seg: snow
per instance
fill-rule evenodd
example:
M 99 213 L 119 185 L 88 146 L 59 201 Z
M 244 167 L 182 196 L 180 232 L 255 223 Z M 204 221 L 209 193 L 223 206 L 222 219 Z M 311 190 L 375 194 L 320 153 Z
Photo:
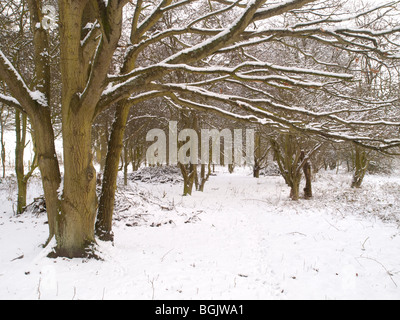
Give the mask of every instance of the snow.
M 7 102 L 11 103 L 9 104 L 20 105 L 18 101 L 14 98 L 13 97 L 4 95 L 0 93 L 0 99 L 6 102 Z
M 25 82 L 21 76 L 18 72 L 13 66 L 9 60 L 0 49 L 0 58 L 3 62 L 6 67 L 12 72 L 13 72 L 18 82 L 20 82 L 24 89 L 29 92 L 30 91 L 26 85 Z
M 0 49 L 0 59 L 5 66 L 14 74 L 15 78 L 28 94 L 30 95 L 31 99 L 37 102 L 44 107 L 48 107 L 48 104 L 47 99 L 44 94 L 37 90 L 35 91 L 31 91 L 26 84 L 24 80 L 17 70 L 14 67 L 9 60 Z M 8 98 L 12 103 L 16 102 L 10 99 L 12 98 Z M 7 99 L 7 97 L 2 96 L 2 98 L 6 98 Z
M 362 189 L 353 190 L 349 186 L 352 177 L 348 174 L 328 172 L 318 174 L 314 183 L 314 200 L 294 202 L 288 199 L 289 191 L 280 177 L 251 178 L 250 171 L 238 168 L 232 175 L 221 169 L 208 182 L 204 193 L 197 192 L 191 197 L 181 197 L 183 185 L 179 184 L 129 181 L 128 187 L 119 186 L 116 218 L 114 222 L 115 244 L 98 241 L 98 249 L 103 260 L 67 259 L 52 259 L 45 257 L 51 248 L 40 248 L 47 235 L 46 218 L 28 213 L 20 218 L 12 215 L 12 201 L 15 197 L 15 189 L 9 180 L 0 184 L 0 248 L 0 299 L 290 299 L 400 299 L 400 293 L 400 244 L 399 225 L 400 177 L 367 176 Z M 30 201 L 41 194 L 40 182 L 36 178 L 29 186 Z
M 158 67 L 174 70 L 173 69 L 183 70 L 191 72 L 206 73 L 226 73 L 230 74 L 235 73 L 239 70 L 246 67 L 259 67 L 264 69 L 256 70 L 251 71 L 254 72 L 264 72 L 270 69 L 277 71 L 281 71 L 290 73 L 294 73 L 307 74 L 326 77 L 340 78 L 350 80 L 354 76 L 347 74 L 326 72 L 318 70 L 290 67 L 279 66 L 263 62 L 246 62 L 233 67 L 235 68 L 221 67 L 216 66 L 214 67 L 206 67 L 208 68 L 195 67 L 183 64 L 173 64 L 159 63 L 151 68 Z M 150 68 L 138 68 L 134 73 L 149 69 Z M 290 81 L 293 79 L 282 77 L 284 81 Z M 319 83 L 314 83 L 311 85 L 316 85 L 323 86 Z M 239 72 L 237 75 L 241 76 L 244 74 Z
M 47 107 L 48 105 L 47 99 L 43 93 L 37 90 L 35 91 L 30 91 L 29 93 L 32 99 L 36 101 L 43 106 Z

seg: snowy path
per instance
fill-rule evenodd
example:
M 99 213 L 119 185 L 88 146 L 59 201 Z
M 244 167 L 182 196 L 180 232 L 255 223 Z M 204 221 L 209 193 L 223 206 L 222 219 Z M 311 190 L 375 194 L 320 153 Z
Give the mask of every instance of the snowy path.
M 99 243 L 106 261 L 90 261 L 44 258 L 38 246 L 47 233 L 44 219 L 27 217 L 13 218 L 6 212 L 0 216 L 0 298 L 17 299 L 244 299 L 400 299 L 400 239 L 397 224 L 384 222 L 375 218 L 344 211 L 351 207 L 359 208 L 361 203 L 338 203 L 333 208 L 331 202 L 337 197 L 327 188 L 316 193 L 314 200 L 295 203 L 287 200 L 288 191 L 279 177 L 255 179 L 237 174 L 213 177 L 207 185 L 205 193 L 195 193 L 193 197 L 180 198 L 181 185 L 141 186 L 174 202 L 179 215 L 198 213 L 199 220 L 192 223 L 175 222 L 159 227 L 127 227 L 123 221 L 117 223 L 115 245 Z M 376 188 L 377 182 L 371 180 L 365 189 Z M 400 200 L 396 200 L 388 206 L 398 207 Z M 387 201 L 393 201 L 393 194 L 387 193 Z M 375 207 L 364 205 L 370 212 Z M 340 195 L 348 190 L 337 190 Z M 387 183 L 377 185 L 382 189 Z M 328 192 L 332 197 L 326 200 Z

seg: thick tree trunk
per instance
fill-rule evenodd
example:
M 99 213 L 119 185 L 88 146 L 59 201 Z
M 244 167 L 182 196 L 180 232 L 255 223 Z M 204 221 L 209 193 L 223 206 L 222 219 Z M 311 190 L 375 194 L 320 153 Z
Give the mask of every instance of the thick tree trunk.
M 281 140 L 282 148 L 276 140 L 271 140 L 271 146 L 274 151 L 274 155 L 279 167 L 281 174 L 285 180 L 286 184 L 291 188 L 290 193 L 290 198 L 295 201 L 299 200 L 300 196 L 299 189 L 300 191 L 301 172 L 301 168 L 299 167 L 300 159 L 302 154 L 297 142 L 292 135 L 285 135 Z
M 253 177 L 258 179 L 260 176 L 260 168 L 258 164 L 256 162 L 253 168 Z
M 115 193 L 117 186 L 118 167 L 123 147 L 123 139 L 130 108 L 124 105 L 119 105 L 117 108 L 108 145 L 108 150 L 106 160 L 102 187 L 96 224 L 96 234 L 101 240 L 108 241 L 113 241 L 112 226 L 112 222 L 115 200 Z
M 120 36 L 122 21 L 122 6 L 118 9 L 107 11 L 103 2 L 70 0 L 59 2 L 60 37 L 61 79 L 63 85 L 62 90 L 62 126 L 64 154 L 64 186 L 56 233 L 57 245 L 56 251 L 57 255 L 69 257 L 78 257 L 87 256 L 89 247 L 95 242 L 95 222 L 98 202 L 96 191 L 96 171 L 93 165 L 92 142 L 92 125 L 96 112 L 96 108 L 105 86 L 104 81 Z M 85 36 L 81 27 L 85 26 L 87 22 L 93 22 L 91 15 L 97 11 L 105 15 L 101 17 L 103 25 L 102 36 L 97 39 L 94 48 L 89 45 L 82 49 L 82 41 Z
M 293 201 L 298 201 L 300 197 L 300 179 L 295 179 L 292 184 L 291 186 L 290 197 Z
M 57 254 L 62 256 L 71 257 L 79 257 L 86 256 L 88 247 L 95 242 L 94 228 L 97 208 L 96 181 L 96 172 L 92 162 L 93 158 L 91 147 L 91 118 L 81 112 L 70 112 L 63 115 L 64 169 L 65 167 L 64 182 L 64 189 L 61 204 L 61 213 L 58 218 L 57 243 Z
M 355 170 L 351 184 L 352 189 L 353 188 L 361 188 L 361 186 L 364 180 L 365 175 L 367 172 L 369 164 L 369 160 L 368 160 L 366 152 L 357 147 L 356 149 L 354 163 L 355 161 Z
M 356 145 L 354 159 L 355 173 L 354 173 L 352 182 L 351 187 L 354 188 L 361 188 L 361 186 L 365 176 L 368 169 L 369 163 L 368 156 L 365 150 L 362 150 L 357 146 Z
M 41 173 L 42 184 L 46 202 L 46 209 L 48 218 L 49 230 L 49 237 L 48 241 L 56 234 L 57 224 L 57 217 L 59 216 L 60 206 L 58 192 L 61 182 L 61 175 L 54 142 L 55 138 L 51 120 L 50 110 L 43 109 L 30 119 L 35 138 L 35 142 L 38 161 L 38 166 Z

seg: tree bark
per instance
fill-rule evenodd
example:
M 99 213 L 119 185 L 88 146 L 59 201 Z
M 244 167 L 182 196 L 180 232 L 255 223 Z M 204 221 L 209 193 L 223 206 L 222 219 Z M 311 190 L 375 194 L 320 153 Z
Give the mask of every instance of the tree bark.
M 369 163 L 368 156 L 366 151 L 361 149 L 360 147 L 356 146 L 355 151 L 354 160 L 355 170 L 351 186 L 353 188 L 361 188 L 361 186 L 365 176 L 368 169 Z
M 46 208 L 49 226 L 49 237 L 46 243 L 56 234 L 57 226 L 57 217 L 59 216 L 60 208 L 60 202 L 58 192 L 61 182 L 61 175 L 54 142 L 55 138 L 51 120 L 51 115 L 49 109 L 42 109 L 30 119 L 35 139 L 36 150 L 38 162 L 38 166 L 41 173 L 42 184 L 46 202 Z
M 25 210 L 27 201 L 27 182 L 24 180 L 26 179 L 17 179 L 18 194 L 17 197 L 17 213 L 18 215 L 22 214 Z
M 15 169 L 17 181 L 18 190 L 17 201 L 17 214 L 22 214 L 26 206 L 27 190 L 27 183 L 25 182 L 24 165 L 24 152 L 26 140 L 26 134 L 27 118 L 24 114 L 21 118 L 21 113 L 17 109 L 15 116 L 16 147 L 15 148 Z
M 1 115 L 0 122 L 0 147 L 1 149 L 0 154 L 1 152 L 0 157 L 2 164 L 2 177 L 4 180 L 6 173 L 6 152 L 4 139 L 5 123 L 8 117 L 8 114 L 7 116 L 3 118 L 4 105 L 3 107 L 3 104 L 0 110 L 0 117 Z
M 183 196 L 185 196 L 192 195 L 194 183 L 197 173 L 197 165 L 194 165 L 190 164 L 186 166 L 181 163 L 178 163 L 178 166 L 181 170 L 184 181 L 184 187 Z
M 82 112 L 69 112 L 63 119 L 64 166 L 65 167 L 64 184 L 64 190 L 61 205 L 61 213 L 58 218 L 57 243 L 57 254 L 62 256 L 71 257 L 82 257 L 88 254 L 87 250 L 95 241 L 94 229 L 97 207 L 96 180 L 96 171 L 92 163 L 93 159 L 91 147 L 91 123 L 92 119 Z
M 281 145 L 275 140 L 271 139 L 271 146 L 274 151 L 275 158 L 278 164 L 281 174 L 285 180 L 286 184 L 291 188 L 290 193 L 290 198 L 295 201 L 299 200 L 300 196 L 299 195 L 301 176 L 301 168 L 299 168 L 300 161 L 301 155 L 301 151 L 295 138 L 291 135 L 286 135 L 281 138 Z
M 207 181 L 208 181 L 211 174 L 211 164 L 210 162 L 207 166 L 208 168 L 208 172 L 207 174 L 205 173 L 206 169 L 206 164 L 201 164 L 200 176 L 199 187 L 198 191 L 203 192 L 204 192 L 205 185 Z
M 304 195 L 305 199 L 310 199 L 313 197 L 312 188 L 312 174 L 311 165 L 309 161 L 306 161 L 303 166 L 303 172 L 305 177 L 306 183 L 306 185 L 304 189 Z M 304 160 L 304 152 L 302 152 L 302 157 Z
M 101 195 L 100 197 L 99 206 L 96 224 L 96 234 L 101 240 L 108 241 L 113 241 L 112 222 L 115 200 L 115 193 L 117 186 L 118 167 L 123 147 L 123 139 L 126 127 L 127 120 L 129 115 L 130 107 L 124 104 L 118 104 L 115 115 L 115 120 L 113 124 L 108 144 L 108 150 L 106 158 Z
M 300 179 L 294 179 L 291 184 L 290 198 L 294 201 L 298 201 L 300 197 Z
M 260 176 L 260 167 L 257 162 L 256 160 L 253 168 L 253 177 L 258 179 Z
M 1 152 L 2 170 L 2 178 L 4 179 L 6 175 L 6 151 L 4 139 L 4 135 L 3 131 L 1 131 L 1 135 L 0 139 L 1 143 Z
M 128 173 L 129 159 L 128 148 L 126 144 L 123 149 L 124 151 L 124 161 L 123 170 L 124 186 L 127 186 L 128 184 Z

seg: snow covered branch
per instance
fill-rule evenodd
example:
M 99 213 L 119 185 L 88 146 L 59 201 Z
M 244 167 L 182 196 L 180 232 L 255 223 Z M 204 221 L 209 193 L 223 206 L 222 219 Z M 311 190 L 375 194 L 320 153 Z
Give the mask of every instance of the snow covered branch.
M 45 97 L 40 92 L 36 91 L 31 91 L 26 84 L 24 80 L 18 71 L 14 67 L 8 59 L 0 49 L 0 70 L 1 78 L 6 82 L 9 89 L 14 98 L 9 98 L 2 95 L 3 102 L 11 103 L 11 105 L 17 107 L 27 113 L 33 114 L 38 105 L 46 107 L 47 105 L 47 101 Z
M 0 93 L 0 102 L 9 106 L 23 111 L 23 110 L 19 102 L 14 98 L 13 97 L 4 95 Z
M 351 112 L 351 110 L 340 110 L 331 113 L 327 112 L 320 113 L 287 106 L 279 104 L 267 99 L 252 99 L 236 96 L 220 94 L 195 87 L 190 87 L 186 85 L 168 84 L 163 85 L 153 85 L 156 87 L 160 87 L 169 93 L 173 91 L 179 94 L 173 94 L 175 103 L 181 102 L 185 106 L 204 111 L 208 110 L 226 117 L 237 120 L 243 120 L 277 128 L 282 131 L 300 132 L 306 134 L 318 136 L 331 141 L 351 141 L 356 142 L 365 147 L 383 151 L 387 148 L 397 146 L 400 140 L 387 138 L 377 135 L 373 137 L 369 135 L 369 130 L 364 135 L 361 127 L 366 127 L 373 128 L 377 126 L 389 127 L 393 127 L 394 132 L 389 130 L 389 136 L 397 131 L 400 126 L 400 122 L 382 121 L 363 121 L 347 120 L 334 115 L 336 113 Z M 228 112 L 216 106 L 222 104 L 229 104 L 237 110 Z M 200 104 L 195 100 L 209 101 L 208 105 Z M 274 108 L 276 112 L 267 111 L 267 108 Z M 283 111 L 290 116 L 283 116 Z M 277 110 L 281 115 L 277 117 Z M 319 118 L 323 122 L 316 122 Z M 360 127 L 355 130 L 355 126 Z M 186 96 L 190 98 L 182 98 Z

